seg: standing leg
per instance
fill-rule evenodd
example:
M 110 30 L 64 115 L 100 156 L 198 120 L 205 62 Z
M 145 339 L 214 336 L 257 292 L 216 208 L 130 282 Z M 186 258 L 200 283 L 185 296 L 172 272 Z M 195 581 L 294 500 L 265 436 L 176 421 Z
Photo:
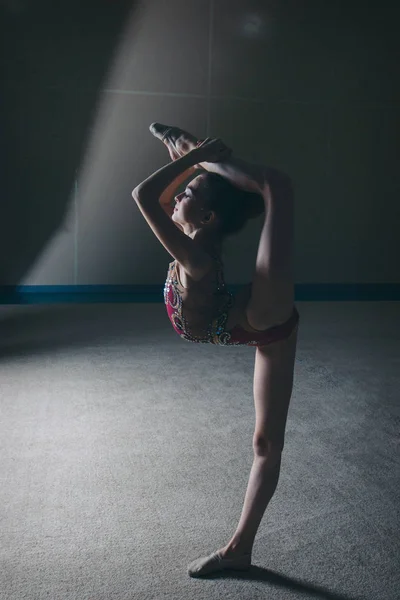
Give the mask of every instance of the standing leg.
M 254 396 L 256 415 L 256 421 L 253 442 L 254 457 L 241 515 L 238 525 L 228 544 L 209 557 L 195 561 L 189 567 L 189 572 L 193 577 L 217 571 L 223 568 L 235 568 L 236 561 L 239 568 L 243 568 L 243 560 L 251 555 L 256 534 L 266 509 L 278 485 L 288 410 L 293 387 L 294 368 L 297 339 L 297 327 L 288 339 L 256 349 L 254 380 Z M 228 561 L 224 567 L 224 559 Z M 229 560 L 234 561 L 230 565 Z
M 261 454 L 255 454 L 253 461 L 241 516 L 239 523 L 235 532 L 230 541 L 220 552 L 223 557 L 230 557 L 239 554 L 251 554 L 256 534 L 266 509 L 271 499 L 275 492 L 279 478 L 281 462 L 281 457 L 277 452 L 274 456 L 276 462 L 274 463 L 269 456 Z
M 233 537 L 224 548 L 224 553 L 228 556 L 236 552 L 251 553 L 255 537 L 259 526 L 266 509 L 276 489 L 279 478 L 287 417 L 293 386 L 294 368 L 297 339 L 297 328 L 288 339 L 256 350 L 254 381 L 254 397 L 256 413 L 256 422 L 253 442 L 254 458 L 240 520 Z

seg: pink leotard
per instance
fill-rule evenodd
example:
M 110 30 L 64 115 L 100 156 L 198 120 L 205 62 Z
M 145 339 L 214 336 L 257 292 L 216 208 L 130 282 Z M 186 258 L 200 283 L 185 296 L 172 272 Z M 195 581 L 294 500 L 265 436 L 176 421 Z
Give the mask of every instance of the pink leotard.
M 182 297 L 177 286 L 179 284 L 176 271 L 176 261 L 170 262 L 167 278 L 164 289 L 164 300 L 169 318 L 177 334 L 187 341 L 199 343 L 210 343 L 218 345 L 236 345 L 263 346 L 289 337 L 299 323 L 299 314 L 295 306 L 289 320 L 282 324 L 260 331 L 248 332 L 239 325 L 235 325 L 229 332 L 225 329 L 230 309 L 234 303 L 234 296 L 227 287 L 224 280 L 221 261 L 218 257 L 213 257 L 219 264 L 215 294 L 219 296 L 226 295 L 226 302 L 209 323 L 203 338 L 190 333 L 190 327 L 183 314 L 182 307 Z

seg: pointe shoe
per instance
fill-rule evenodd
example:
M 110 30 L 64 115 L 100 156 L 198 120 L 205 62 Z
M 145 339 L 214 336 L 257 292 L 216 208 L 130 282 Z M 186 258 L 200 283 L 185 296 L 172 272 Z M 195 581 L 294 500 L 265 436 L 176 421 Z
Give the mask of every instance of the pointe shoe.
M 251 566 L 251 554 L 247 554 L 231 559 L 226 559 L 221 557 L 218 552 L 214 552 L 210 556 L 194 560 L 188 567 L 188 574 L 192 577 L 198 577 L 225 570 L 248 571 Z
M 149 129 L 152 134 L 166 144 L 170 142 L 174 146 L 178 153 L 182 156 L 194 148 L 195 148 L 199 140 L 191 134 L 178 127 L 165 125 L 155 122 L 150 125 Z

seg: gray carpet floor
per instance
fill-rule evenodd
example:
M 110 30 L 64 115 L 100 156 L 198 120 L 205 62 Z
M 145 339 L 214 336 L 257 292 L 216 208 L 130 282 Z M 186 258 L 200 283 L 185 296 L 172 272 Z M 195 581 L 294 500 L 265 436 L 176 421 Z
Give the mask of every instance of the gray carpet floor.
M 400 600 L 399 549 L 399 472 L 400 302 L 297 302 L 300 324 L 294 384 L 279 484 L 263 519 L 254 545 L 252 569 L 246 574 L 226 573 L 205 579 L 191 579 L 186 572 L 188 563 L 225 545 L 237 527 L 252 462 L 254 348 L 199 345 L 181 340 L 173 331 L 162 304 L 103 304 L 0 307 L 0 600 L 91 600 L 148 599 L 201 600 L 294 599 L 298 598 Z

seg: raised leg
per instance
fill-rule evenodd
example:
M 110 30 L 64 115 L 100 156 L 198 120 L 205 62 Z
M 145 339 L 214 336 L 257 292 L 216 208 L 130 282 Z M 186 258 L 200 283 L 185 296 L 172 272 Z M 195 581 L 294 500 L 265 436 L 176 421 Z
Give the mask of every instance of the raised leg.
M 263 330 L 285 322 L 292 315 L 295 296 L 294 275 L 294 196 L 290 178 L 282 174 L 276 177 L 271 183 L 269 197 L 265 195 L 266 210 L 263 228 L 262 228 L 257 252 L 255 269 L 252 280 L 251 295 L 246 308 L 247 320 L 252 327 L 258 330 Z

